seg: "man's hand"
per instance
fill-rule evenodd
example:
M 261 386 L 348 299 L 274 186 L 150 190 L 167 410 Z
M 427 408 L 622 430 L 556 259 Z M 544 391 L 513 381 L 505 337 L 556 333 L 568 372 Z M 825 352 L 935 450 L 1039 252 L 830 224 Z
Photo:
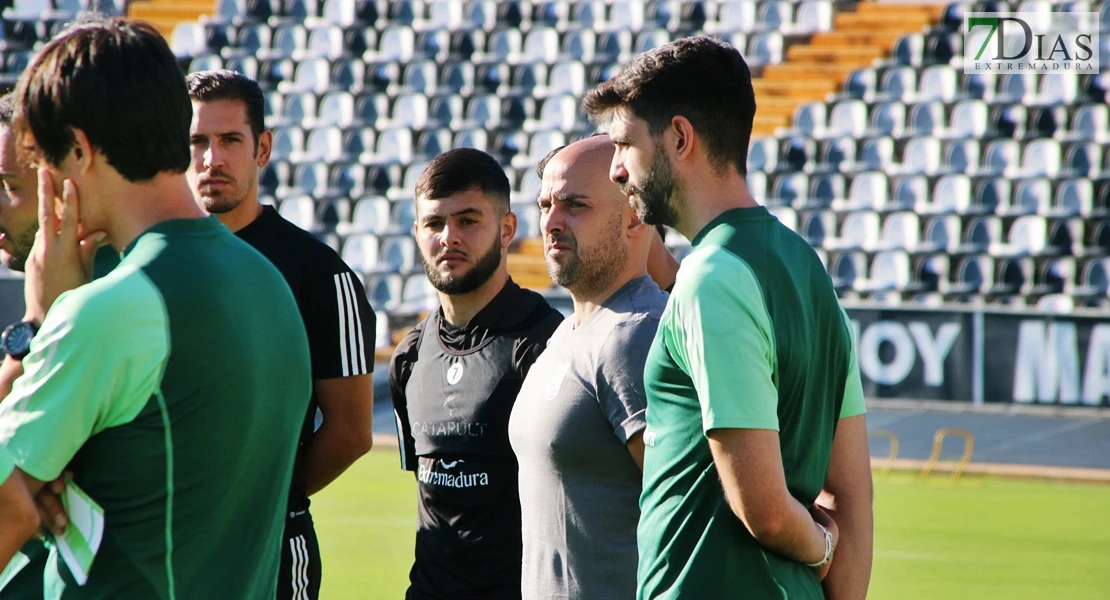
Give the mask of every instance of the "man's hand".
M 84 234 L 81 227 L 77 192 L 73 181 L 65 180 L 63 184 L 61 217 L 55 214 L 56 191 L 52 179 L 46 167 L 40 167 L 38 174 L 39 230 L 26 263 L 25 297 L 26 309 L 26 319 L 41 323 L 54 301 L 63 293 L 88 283 L 91 279 L 93 257 L 98 245 L 105 237 L 105 232 L 99 231 Z
M 64 475 L 52 481 L 46 483 L 35 496 L 35 503 L 39 513 L 42 527 L 57 536 L 63 536 L 68 522 L 68 518 L 61 501 L 61 496 L 65 488 L 65 479 Z
M 810 509 L 815 522 L 825 527 L 832 534 L 833 548 L 833 556 L 835 556 L 835 550 L 839 540 L 839 530 L 831 515 L 820 506 L 816 504 Z M 832 565 L 833 559 L 831 556 L 829 562 L 816 570 L 819 580 L 823 580 L 828 573 Z

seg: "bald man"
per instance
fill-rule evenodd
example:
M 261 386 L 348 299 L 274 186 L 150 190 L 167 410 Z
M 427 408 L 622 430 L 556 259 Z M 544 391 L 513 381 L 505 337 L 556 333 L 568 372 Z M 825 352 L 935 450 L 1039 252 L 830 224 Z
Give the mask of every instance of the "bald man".
M 519 462 L 519 482 L 523 527 L 522 595 L 524 599 L 576 598 L 633 598 L 636 590 L 638 501 L 641 488 L 646 403 L 642 370 L 668 296 L 648 276 L 647 261 L 656 230 L 640 221 L 617 185 L 607 179 L 614 146 L 604 135 L 578 141 L 556 152 L 540 165 L 542 183 L 539 198 L 546 264 L 552 279 L 571 293 L 575 312 L 558 327 L 525 379 L 510 418 L 509 437 Z

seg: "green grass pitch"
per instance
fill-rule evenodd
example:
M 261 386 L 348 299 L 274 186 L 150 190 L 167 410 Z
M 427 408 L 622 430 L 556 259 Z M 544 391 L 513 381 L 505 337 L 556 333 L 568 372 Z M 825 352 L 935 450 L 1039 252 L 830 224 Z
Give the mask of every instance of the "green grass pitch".
M 966 477 L 956 484 L 942 474 L 925 483 L 910 474 L 875 475 L 876 552 L 870 598 L 906 600 L 945 599 L 1069 600 L 1106 599 L 1110 585 L 1110 536 L 1110 486 Z M 396 449 L 384 448 L 370 453 L 327 489 L 314 497 L 312 507 L 324 560 L 323 597 L 333 600 L 401 600 L 412 558 L 415 516 L 415 486 L 412 474 L 399 471 Z

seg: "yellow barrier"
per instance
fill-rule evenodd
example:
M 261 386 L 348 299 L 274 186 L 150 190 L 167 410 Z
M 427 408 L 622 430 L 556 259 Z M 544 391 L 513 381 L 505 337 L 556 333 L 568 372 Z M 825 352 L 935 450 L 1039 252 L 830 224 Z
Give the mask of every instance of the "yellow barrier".
M 884 473 L 885 474 L 890 472 L 897 458 L 899 450 L 899 437 L 894 433 L 887 430 L 875 430 L 868 433 L 868 437 L 882 437 L 889 440 L 890 450 Z
M 922 473 L 922 479 L 926 478 L 936 466 L 940 460 L 943 444 L 943 440 L 949 435 L 959 436 L 964 438 L 965 442 L 963 455 L 960 460 L 953 475 L 953 480 L 958 480 L 969 463 L 971 459 L 974 447 L 974 437 L 971 431 L 961 428 L 942 428 L 935 433 L 932 453 L 928 462 Z

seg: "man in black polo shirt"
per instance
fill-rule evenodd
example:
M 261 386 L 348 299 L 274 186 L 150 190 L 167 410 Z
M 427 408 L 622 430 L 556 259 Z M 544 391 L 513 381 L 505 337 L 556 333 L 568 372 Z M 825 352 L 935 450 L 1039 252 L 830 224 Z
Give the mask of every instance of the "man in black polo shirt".
M 474 149 L 455 149 L 436 157 L 419 177 L 415 190 L 417 219 L 414 230 L 427 276 L 439 295 L 441 307 L 413 328 L 397 347 L 390 366 L 390 385 L 397 419 L 403 469 L 415 471 L 418 484 L 418 532 L 407 600 L 519 600 L 521 596 L 521 521 L 516 460 L 508 439 L 508 419 L 523 379 L 563 317 L 537 293 L 519 288 L 508 275 L 506 257 L 518 224 L 509 206 L 509 183 L 500 165 L 491 156 Z
M 278 587 L 278 599 L 309 600 L 318 599 L 322 572 L 318 545 L 307 498 L 329 484 L 371 447 L 375 318 L 358 277 L 328 245 L 281 217 L 272 207 L 263 207 L 258 200 L 258 170 L 268 162 L 273 135 L 264 128 L 264 97 L 256 82 L 240 74 L 228 71 L 209 71 L 190 74 L 187 81 L 194 111 L 190 134 L 193 161 L 187 177 L 201 206 L 266 257 L 278 268 L 292 289 L 308 334 L 312 366 L 313 392 L 299 441 L 290 494 Z M 317 407 L 324 418 L 319 430 L 314 430 Z

